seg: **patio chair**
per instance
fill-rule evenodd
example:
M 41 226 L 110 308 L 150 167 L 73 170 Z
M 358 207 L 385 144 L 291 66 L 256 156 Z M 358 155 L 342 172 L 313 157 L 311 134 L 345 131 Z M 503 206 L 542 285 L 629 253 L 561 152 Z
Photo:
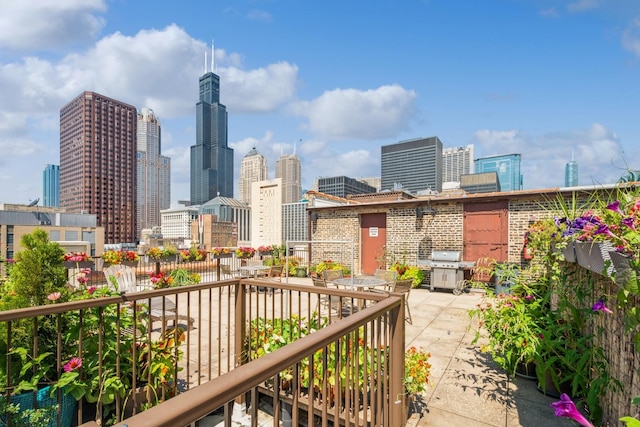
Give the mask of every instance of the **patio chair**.
M 344 277 L 343 272 L 342 270 L 324 270 L 323 275 L 324 281 L 328 283 L 332 283 L 335 279 L 342 278 Z
M 370 290 L 376 292 L 384 291 L 388 291 L 392 290 L 398 275 L 396 270 L 387 270 L 377 269 L 375 272 L 374 277 L 378 279 L 383 280 L 387 282 L 386 286 L 382 289 L 371 288 Z
M 413 279 L 400 279 L 395 281 L 392 292 L 395 293 L 399 293 L 403 294 L 405 300 L 405 304 L 407 316 L 406 315 L 405 321 L 407 318 L 409 323 L 412 324 L 412 319 L 408 300 L 410 292 L 412 288 Z
M 341 298 L 330 295 L 322 294 L 318 294 L 318 298 L 317 311 L 320 312 L 320 308 L 321 304 L 330 309 L 335 310 L 339 313 L 342 309 L 340 299 Z M 327 283 L 323 278 L 312 277 L 312 282 L 315 287 L 326 289 L 328 288 Z
M 117 291 L 122 293 L 127 292 L 137 292 L 145 290 L 152 289 L 151 285 L 144 286 L 137 283 L 136 272 L 136 268 L 119 264 L 113 265 L 103 270 L 108 286 L 113 286 L 113 280 L 117 283 L 118 287 Z M 176 322 L 177 305 L 170 299 L 164 296 L 151 298 L 149 310 L 149 319 L 152 327 L 154 321 L 161 321 L 163 324 L 163 330 L 167 329 L 168 321 Z M 195 321 L 194 319 L 185 315 L 178 313 L 177 319 L 185 321 L 192 327 Z
M 220 269 L 221 279 L 219 280 L 226 279 L 239 278 L 239 271 L 232 271 L 230 265 L 225 264 L 220 264 Z
M 271 280 L 276 280 L 281 283 L 281 278 L 284 266 L 285 265 L 272 265 L 269 270 L 265 273 L 265 277 L 270 279 Z

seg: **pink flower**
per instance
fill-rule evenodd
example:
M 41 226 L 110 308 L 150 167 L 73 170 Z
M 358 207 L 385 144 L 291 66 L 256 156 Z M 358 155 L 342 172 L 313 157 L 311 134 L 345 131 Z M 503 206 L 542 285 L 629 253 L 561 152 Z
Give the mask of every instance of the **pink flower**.
M 88 294 L 91 295 L 94 293 L 97 288 L 96 286 L 92 286 L 87 289 Z
M 82 366 L 82 359 L 78 357 L 77 357 L 70 359 L 70 361 L 66 364 L 65 364 L 63 368 L 65 372 L 69 372 L 78 368 Z
M 555 410 L 555 416 L 560 417 L 565 417 L 573 419 L 581 425 L 585 427 L 594 427 L 577 409 L 574 403 L 566 393 L 562 393 L 560 397 L 561 400 L 550 404 Z
M 47 296 L 48 300 L 52 301 L 56 301 L 57 300 L 61 297 L 61 293 L 59 292 L 56 292 L 52 293 Z

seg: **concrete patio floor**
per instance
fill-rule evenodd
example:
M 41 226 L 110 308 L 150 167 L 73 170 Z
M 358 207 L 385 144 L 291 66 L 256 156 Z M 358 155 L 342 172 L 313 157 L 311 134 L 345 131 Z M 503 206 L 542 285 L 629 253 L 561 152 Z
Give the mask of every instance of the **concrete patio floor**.
M 420 288 L 411 290 L 409 301 L 413 324 L 406 324 L 406 346 L 426 349 L 431 355 L 430 362 L 432 366 L 431 383 L 427 391 L 421 394 L 412 405 L 411 415 L 407 425 L 411 427 L 424 426 L 438 427 L 451 426 L 480 427 L 491 426 L 510 427 L 575 426 L 571 420 L 555 417 L 553 409 L 549 405 L 558 399 L 546 396 L 537 390 L 537 381 L 518 377 L 511 379 L 492 361 L 490 355 L 481 352 L 478 344 L 471 344 L 475 335 L 468 312 L 480 302 L 484 294 L 478 291 L 466 292 L 459 296 L 454 296 L 450 290 L 431 290 Z

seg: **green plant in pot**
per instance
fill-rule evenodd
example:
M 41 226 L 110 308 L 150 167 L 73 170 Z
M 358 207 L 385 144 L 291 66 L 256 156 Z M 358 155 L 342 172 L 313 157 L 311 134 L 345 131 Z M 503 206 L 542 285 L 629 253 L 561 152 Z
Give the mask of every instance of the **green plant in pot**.
M 574 273 L 567 273 L 560 276 L 553 289 L 556 301 L 554 309 L 545 310 L 541 318 L 542 324 L 540 346 L 536 363 L 536 371 L 541 391 L 551 395 L 566 393 L 575 399 L 579 399 L 587 407 L 590 418 L 598 424 L 602 416 L 602 409 L 598 399 L 608 390 L 621 391 L 620 382 L 609 374 L 609 363 L 602 348 L 598 344 L 597 336 L 602 333 L 602 329 L 593 318 L 601 314 L 606 307 L 600 295 L 596 295 L 594 289 L 593 276 L 589 274 L 579 277 L 574 277 Z
M 516 263 L 506 262 L 496 262 L 493 269 L 493 274 L 495 278 L 495 292 L 498 294 L 510 294 L 514 285 L 515 285 L 520 273 L 520 265 Z
M 533 289 L 523 286 L 514 295 L 504 294 L 487 294 L 484 300 L 476 309 L 469 312 L 470 316 L 479 320 L 478 328 L 472 343 L 476 344 L 482 339 L 482 350 L 491 354 L 493 360 L 511 376 L 515 375 L 521 367 L 531 367 L 537 358 L 540 345 L 540 337 L 541 327 L 540 316 L 546 305 L 546 297 L 537 295 Z

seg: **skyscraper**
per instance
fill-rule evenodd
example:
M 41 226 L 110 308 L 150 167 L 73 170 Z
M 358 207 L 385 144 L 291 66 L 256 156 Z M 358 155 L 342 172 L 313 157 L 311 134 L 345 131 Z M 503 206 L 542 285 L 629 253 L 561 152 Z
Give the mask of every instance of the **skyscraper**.
M 460 182 L 460 175 L 474 174 L 474 165 L 473 161 L 474 157 L 474 146 L 471 144 L 465 147 L 444 148 L 442 152 L 443 161 L 442 165 L 443 169 L 443 182 Z
M 161 125 L 153 110 L 143 107 L 137 115 L 137 238 L 141 240 L 141 230 L 161 225 L 160 211 L 170 208 L 170 185 L 171 165 L 170 158 L 161 155 Z
M 565 187 L 571 187 L 579 185 L 578 176 L 578 165 L 576 161 L 575 161 L 572 156 L 572 160 L 566 164 L 565 169 Z
M 428 138 L 420 138 L 404 141 L 394 144 L 381 147 L 381 190 L 403 189 L 412 194 L 422 190 L 442 191 L 442 143 L 437 136 Z
M 253 182 L 263 181 L 268 179 L 268 171 L 266 158 L 254 148 L 243 158 L 240 169 L 239 186 L 239 200 L 251 204 L 251 187 Z
M 211 72 L 207 72 L 205 55 L 205 74 L 199 78 L 199 101 L 196 105 L 196 145 L 191 146 L 190 161 L 190 202 L 194 205 L 200 205 L 218 196 L 233 198 L 233 149 L 228 147 L 227 136 L 227 114 L 226 107 L 220 103 L 220 77 L 214 73 L 213 46 L 212 48 Z
M 69 213 L 88 213 L 96 215 L 97 225 L 105 228 L 105 244 L 120 243 L 136 241 L 136 133 L 137 118 L 136 108 L 130 105 L 93 92 L 86 91 L 60 109 L 60 206 L 66 208 Z
M 497 173 L 500 186 L 500 191 L 514 191 L 523 189 L 523 178 L 521 174 L 521 154 L 510 154 L 506 155 L 497 155 L 480 158 L 475 160 L 475 173 L 493 172 Z
M 298 202 L 301 198 L 302 194 L 301 179 L 301 163 L 295 153 L 290 155 L 282 155 L 276 162 L 276 167 L 275 178 L 281 178 L 282 182 L 282 203 L 291 203 Z
M 43 206 L 59 207 L 60 183 L 60 178 L 59 165 L 47 164 L 43 172 Z
M 334 177 L 322 177 L 318 178 L 318 191 L 327 194 L 339 197 L 345 198 L 349 195 L 358 194 L 363 194 L 376 193 L 377 189 L 363 181 L 344 176 L 338 176 Z

